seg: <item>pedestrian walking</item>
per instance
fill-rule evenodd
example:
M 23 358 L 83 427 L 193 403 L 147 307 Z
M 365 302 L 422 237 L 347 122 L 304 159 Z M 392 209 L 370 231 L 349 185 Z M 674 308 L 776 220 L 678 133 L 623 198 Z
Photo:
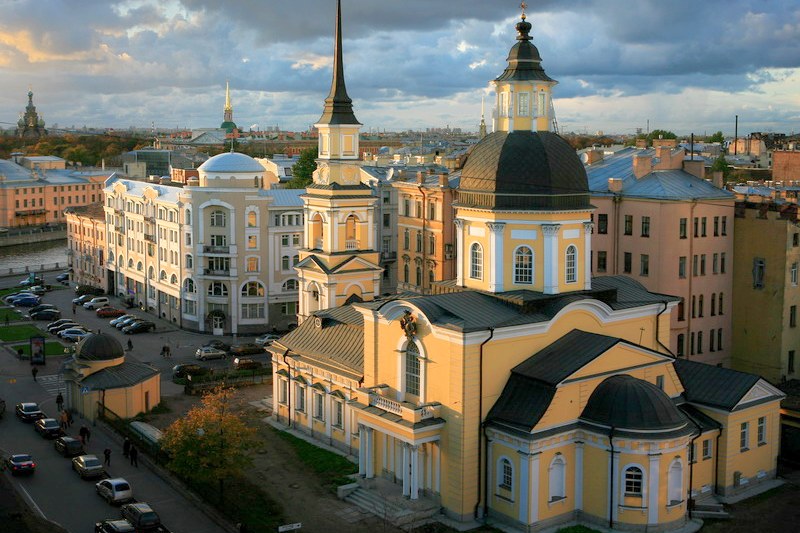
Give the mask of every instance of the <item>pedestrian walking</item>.
M 73 421 L 73 417 L 71 411 L 67 410 L 66 412 L 67 420 L 67 426 L 68 428 L 72 426 Z
M 87 429 L 85 425 L 79 429 L 79 438 L 82 444 L 86 446 L 86 433 Z
M 131 446 L 129 454 L 130 456 L 130 464 L 134 466 L 138 467 L 138 451 L 136 447 L 135 446 Z
M 36 381 L 37 381 L 38 369 L 38 367 L 34 366 L 31 371 L 32 372 L 33 380 Z
M 132 351 L 133 347 L 132 340 L 130 339 L 128 339 L 127 343 L 127 347 L 128 351 Z
M 88 445 L 89 439 L 90 441 L 91 432 L 88 427 L 84 426 L 85 428 L 85 434 L 86 442 Z
M 61 411 L 60 417 L 60 423 L 62 430 L 66 430 L 68 426 L 68 417 L 66 411 Z
M 110 466 L 111 453 L 111 449 L 109 448 L 105 448 L 103 453 L 104 455 L 104 464 L 108 466 Z
M 160 354 L 163 357 L 161 358 L 166 358 L 166 346 L 162 346 L 162 348 Z
M 123 445 L 123 456 L 128 459 L 130 451 L 131 447 L 131 442 L 127 436 L 124 440 Z
M 76 304 L 73 303 L 72 306 L 72 312 L 74 316 L 76 313 Z
M 58 411 L 62 411 L 63 405 L 64 400 L 62 395 L 59 391 L 59 394 L 57 395 L 56 402 Z

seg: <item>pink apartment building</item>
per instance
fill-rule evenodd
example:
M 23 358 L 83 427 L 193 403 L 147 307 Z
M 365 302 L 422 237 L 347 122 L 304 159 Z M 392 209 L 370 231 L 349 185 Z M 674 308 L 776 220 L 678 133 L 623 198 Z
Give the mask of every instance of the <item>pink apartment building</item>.
M 595 276 L 624 274 L 633 277 L 651 291 L 680 297 L 683 301 L 671 318 L 670 351 L 676 356 L 729 367 L 731 350 L 734 195 L 704 179 L 704 161 L 689 158 L 682 148 L 667 145 L 651 149 L 628 148 L 606 157 L 598 152 L 588 154 L 586 165 L 593 205 L 595 205 L 592 268 Z

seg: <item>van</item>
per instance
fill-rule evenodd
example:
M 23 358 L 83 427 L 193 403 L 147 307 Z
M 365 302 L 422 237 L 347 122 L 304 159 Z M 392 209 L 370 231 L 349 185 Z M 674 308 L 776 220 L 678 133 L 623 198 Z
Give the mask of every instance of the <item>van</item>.
M 104 296 L 99 296 L 101 297 L 96 297 L 83 304 L 83 307 L 86 309 L 95 310 L 104 306 L 109 305 L 110 301 L 108 297 Z

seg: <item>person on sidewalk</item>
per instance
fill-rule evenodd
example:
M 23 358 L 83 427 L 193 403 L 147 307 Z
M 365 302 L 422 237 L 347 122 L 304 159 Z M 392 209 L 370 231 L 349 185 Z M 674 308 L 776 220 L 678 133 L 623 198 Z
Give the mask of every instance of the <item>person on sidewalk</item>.
M 31 371 L 32 372 L 33 380 L 36 381 L 37 381 L 38 369 L 38 367 L 34 366 Z
M 138 451 L 136 447 L 132 445 L 129 453 L 130 455 L 130 464 L 137 467 L 138 469 Z
M 130 339 L 128 339 L 127 343 L 127 347 L 128 351 L 132 351 L 133 347 L 132 340 Z
M 57 408 L 59 412 L 63 410 L 63 406 L 64 400 L 62 394 L 59 392 L 56 399 Z
M 62 430 L 66 430 L 68 426 L 68 419 L 67 412 L 62 410 L 59 419 L 60 417 L 60 423 Z
M 104 464 L 108 466 L 110 466 L 111 453 L 111 449 L 109 448 L 105 448 L 103 453 L 104 455 Z
M 72 425 L 73 421 L 73 417 L 71 411 L 67 410 L 66 412 L 67 418 L 67 426 L 69 429 Z
M 89 430 L 88 429 L 88 428 L 84 425 L 80 427 L 79 432 L 79 437 L 81 441 L 81 443 L 85 446 L 88 442 L 87 434 Z
M 125 437 L 123 444 L 123 456 L 126 458 L 130 457 L 129 456 L 130 451 L 131 447 L 131 442 L 129 438 Z

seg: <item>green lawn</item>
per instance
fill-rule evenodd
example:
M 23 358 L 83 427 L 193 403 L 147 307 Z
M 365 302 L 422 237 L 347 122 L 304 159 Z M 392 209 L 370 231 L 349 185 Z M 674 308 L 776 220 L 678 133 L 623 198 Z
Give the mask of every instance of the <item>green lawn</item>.
M 304 463 L 318 475 L 324 486 L 334 491 L 338 486 L 352 482 L 348 475 L 356 473 L 358 469 L 356 465 L 341 455 L 325 450 L 285 432 L 272 429 L 281 437 L 288 442 L 296 452 L 298 460 Z
M 4 308 L 0 308 L 0 324 L 4 324 L 6 320 L 13 321 L 19 320 L 22 318 L 22 314 L 11 308 L 2 307 Z
M 33 336 L 48 336 L 48 334 L 34 326 L 30 325 L 13 325 L 9 326 L 0 327 L 0 340 L 8 342 L 26 340 Z
M 65 355 L 65 346 L 57 342 L 51 341 L 53 342 L 45 342 L 45 356 L 61 356 Z M 15 351 L 21 349 L 26 356 L 30 354 L 30 344 L 29 343 L 25 344 L 22 344 L 10 346 Z

